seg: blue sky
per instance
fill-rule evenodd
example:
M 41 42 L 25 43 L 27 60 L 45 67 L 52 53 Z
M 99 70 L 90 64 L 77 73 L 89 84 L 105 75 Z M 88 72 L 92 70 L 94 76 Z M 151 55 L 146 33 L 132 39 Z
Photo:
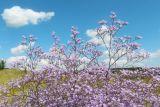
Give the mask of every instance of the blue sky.
M 46 50 L 51 46 L 52 42 L 50 34 L 54 30 L 60 37 L 62 42 L 64 43 L 69 40 L 70 34 L 70 29 L 72 25 L 77 26 L 80 32 L 80 37 L 84 39 L 84 40 L 88 40 L 90 38 L 86 34 L 86 30 L 89 29 L 95 28 L 98 26 L 97 22 L 102 19 L 107 19 L 111 11 L 115 11 L 120 19 L 128 21 L 130 24 L 118 33 L 122 35 L 129 35 L 133 36 L 140 35 L 144 37 L 140 42 L 143 48 L 148 51 L 160 56 L 160 52 L 157 50 L 160 50 L 160 13 L 159 15 L 160 8 L 159 3 L 160 5 L 160 0 L 0 0 L 0 15 L 1 13 L 0 20 L 0 58 L 7 58 L 12 56 L 11 52 L 11 48 L 16 47 L 20 43 L 22 35 L 27 35 L 31 34 L 38 38 L 38 44 L 42 46 Z M 5 21 L 2 17 L 2 15 L 5 9 L 10 9 L 15 6 L 19 6 L 24 9 L 31 9 L 37 12 L 43 11 L 44 12 L 52 12 L 55 14 L 45 21 L 38 22 L 36 25 L 31 23 L 20 27 L 15 27 L 7 25 Z M 158 64 L 160 61 L 156 61 Z

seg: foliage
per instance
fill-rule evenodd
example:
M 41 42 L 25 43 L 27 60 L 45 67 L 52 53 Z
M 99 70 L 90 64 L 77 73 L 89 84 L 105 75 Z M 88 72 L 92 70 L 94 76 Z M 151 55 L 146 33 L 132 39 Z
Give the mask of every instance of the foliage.
M 6 62 L 4 60 L 0 60 L 0 69 L 4 69 L 5 67 Z

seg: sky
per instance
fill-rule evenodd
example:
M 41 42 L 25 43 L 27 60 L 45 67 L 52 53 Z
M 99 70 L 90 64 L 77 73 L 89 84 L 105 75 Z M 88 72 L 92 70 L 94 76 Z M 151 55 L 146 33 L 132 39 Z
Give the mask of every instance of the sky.
M 99 20 L 104 19 L 108 20 L 108 15 L 109 17 L 111 11 L 115 11 L 119 19 L 124 20 L 129 22 L 129 25 L 120 31 L 119 33 L 121 36 L 125 35 L 129 35 L 133 36 L 140 35 L 144 38 L 139 42 L 143 48 L 151 53 L 151 58 L 148 59 L 146 64 L 152 66 L 160 66 L 160 13 L 159 15 L 160 8 L 159 3 L 160 5 L 160 0 L 0 0 L 0 58 L 6 59 L 15 56 L 19 55 L 14 53 L 18 52 L 16 51 L 20 52 L 22 47 L 19 46 L 22 39 L 22 35 L 34 35 L 38 39 L 38 43 L 44 50 L 48 50 L 51 46 L 52 42 L 51 34 L 54 30 L 60 38 L 62 43 L 66 43 L 70 37 L 70 30 L 71 26 L 75 26 L 79 28 L 80 33 L 80 37 L 86 41 L 91 38 L 86 34 L 87 30 L 96 28 Z

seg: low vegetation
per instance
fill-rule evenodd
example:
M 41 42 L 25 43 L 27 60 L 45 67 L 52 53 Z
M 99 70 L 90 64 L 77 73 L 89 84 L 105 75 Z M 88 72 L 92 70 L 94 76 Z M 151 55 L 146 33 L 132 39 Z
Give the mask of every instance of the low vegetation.
M 0 70 L 5 68 L 5 63 L 7 63 L 3 60 L 0 60 Z
M 0 70 L 0 85 L 3 85 L 8 83 L 9 81 L 23 77 L 25 74 L 24 72 L 19 70 L 13 69 L 2 69 L 4 70 Z

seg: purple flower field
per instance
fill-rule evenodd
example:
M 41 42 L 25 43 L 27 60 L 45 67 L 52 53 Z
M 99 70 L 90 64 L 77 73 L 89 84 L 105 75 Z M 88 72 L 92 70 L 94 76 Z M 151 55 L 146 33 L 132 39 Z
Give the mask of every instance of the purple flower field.
M 137 70 L 133 71 L 125 70 L 116 73 L 110 74 L 106 79 L 105 75 L 107 70 L 105 67 L 93 67 L 89 70 L 76 73 L 72 72 L 67 72 L 61 71 L 57 69 L 48 67 L 40 72 L 34 72 L 34 75 L 27 75 L 22 79 L 9 82 L 9 86 L 6 90 L 6 87 L 0 87 L 3 92 L 1 99 L 1 106 L 26 107 L 67 107 L 79 107 L 83 106 L 88 107 L 160 107 L 160 78 L 159 74 L 160 68 L 155 68 L 145 69 L 141 71 Z

